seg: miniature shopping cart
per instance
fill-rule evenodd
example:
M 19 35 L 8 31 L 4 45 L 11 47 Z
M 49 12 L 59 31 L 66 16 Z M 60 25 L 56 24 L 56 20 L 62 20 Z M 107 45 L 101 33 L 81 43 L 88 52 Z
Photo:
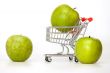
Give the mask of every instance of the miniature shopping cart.
M 78 26 L 59 26 L 51 27 L 47 27 L 46 32 L 46 39 L 48 42 L 60 44 L 62 47 L 62 51 L 56 54 L 45 54 L 45 59 L 47 62 L 51 62 L 52 60 L 51 56 L 52 58 L 52 56 L 59 57 L 67 57 L 70 59 L 68 60 L 73 60 L 74 57 L 74 61 L 77 62 L 78 62 L 77 58 L 75 57 L 74 53 L 70 54 L 70 48 L 67 46 L 70 46 L 73 50 L 74 52 L 75 44 L 76 40 L 77 40 L 79 35 L 83 35 L 81 36 L 84 37 L 88 24 L 88 23 L 92 21 L 92 18 L 81 18 L 81 19 Z M 64 54 L 64 48 L 68 49 L 67 50 L 67 52 L 68 53 Z M 66 32 L 65 30 L 65 29 L 70 31 Z M 64 32 L 63 30 L 64 29 Z

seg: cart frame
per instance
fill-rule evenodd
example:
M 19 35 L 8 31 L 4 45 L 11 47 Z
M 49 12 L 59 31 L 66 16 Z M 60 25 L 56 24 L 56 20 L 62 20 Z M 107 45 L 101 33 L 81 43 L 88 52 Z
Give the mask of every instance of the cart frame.
M 89 21 L 90 18 L 87 19 L 83 21 L 81 18 L 81 21 L 80 21 L 78 26 L 56 26 L 52 27 L 50 26 L 46 28 L 46 41 L 53 43 L 56 43 L 61 45 L 62 47 L 62 51 L 58 53 L 54 54 L 45 54 L 45 61 L 50 62 L 52 61 L 52 58 L 50 58 L 54 56 L 55 57 L 69 57 L 70 62 L 74 58 L 75 63 L 76 62 L 78 62 L 78 61 L 75 55 L 73 54 L 75 53 L 70 54 L 72 53 L 69 53 L 70 49 L 67 45 L 69 45 L 73 50 L 74 52 L 75 44 L 76 40 L 77 40 L 79 35 L 82 35 L 83 38 L 87 29 L 88 23 L 92 21 Z M 58 29 L 73 29 L 67 32 L 63 32 L 60 30 Z M 65 55 L 64 52 L 65 47 L 67 49 L 67 53 Z M 70 36 L 71 35 L 71 37 L 67 37 Z M 82 31 L 83 29 L 83 33 Z

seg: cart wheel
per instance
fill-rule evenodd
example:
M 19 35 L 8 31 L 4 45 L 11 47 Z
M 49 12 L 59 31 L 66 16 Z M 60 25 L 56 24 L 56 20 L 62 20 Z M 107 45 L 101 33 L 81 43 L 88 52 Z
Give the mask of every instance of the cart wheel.
M 52 61 L 51 57 L 47 57 L 46 55 L 45 60 L 45 61 L 50 62 Z
M 73 61 L 73 57 L 69 57 L 70 62 L 72 59 Z
M 78 61 L 79 60 L 75 57 L 74 61 L 77 63 Z

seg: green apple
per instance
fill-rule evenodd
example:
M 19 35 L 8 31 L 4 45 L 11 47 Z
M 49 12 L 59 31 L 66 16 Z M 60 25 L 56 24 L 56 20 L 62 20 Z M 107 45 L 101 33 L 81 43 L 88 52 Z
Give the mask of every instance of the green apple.
M 6 43 L 6 51 L 9 57 L 12 61 L 18 62 L 22 62 L 28 59 L 30 56 L 32 52 L 32 43 L 30 39 L 28 37 L 20 35 L 11 35 L 13 36 L 9 37 Z
M 77 26 L 79 24 L 79 20 L 80 20 L 79 14 L 76 10 L 72 8 L 68 5 L 66 4 L 61 4 L 63 5 L 59 5 L 53 12 L 51 18 L 51 22 L 52 26 Z M 71 30 L 71 28 L 65 28 L 61 29 L 63 28 L 58 28 L 59 31 L 63 32 L 67 32 Z
M 78 41 L 76 42 L 75 51 L 75 55 L 76 57 L 79 61 L 80 62 L 84 64 L 91 64 L 96 63 L 99 59 L 101 55 L 102 51 L 102 46 L 101 41 L 95 38 L 91 37 L 85 37 L 78 39 Z

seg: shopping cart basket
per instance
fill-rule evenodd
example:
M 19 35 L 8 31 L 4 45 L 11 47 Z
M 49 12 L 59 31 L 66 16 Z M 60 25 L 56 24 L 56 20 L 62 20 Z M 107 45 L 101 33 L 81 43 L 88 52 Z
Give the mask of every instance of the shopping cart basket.
M 62 51 L 56 54 L 45 54 L 45 59 L 47 62 L 51 62 L 52 60 L 51 56 L 52 58 L 52 56 L 61 57 L 69 57 L 69 60 L 73 60 L 74 57 L 74 61 L 77 62 L 78 62 L 77 58 L 75 57 L 74 53 L 70 54 L 70 50 L 68 49 L 71 49 L 67 47 L 70 46 L 73 50 L 74 52 L 75 42 L 77 39 L 79 35 L 83 35 L 81 36 L 84 37 L 88 24 L 88 23 L 92 21 L 92 18 L 81 18 L 81 19 L 78 26 L 61 26 L 47 27 L 46 32 L 46 39 L 48 42 L 60 44 L 62 47 Z M 70 31 L 66 32 L 62 32 L 57 29 L 61 29 L 61 30 L 66 29 L 69 30 L 67 29 L 72 29 Z M 65 55 L 64 52 L 64 48 L 67 48 L 67 52 Z M 83 33 L 82 31 L 83 29 Z

